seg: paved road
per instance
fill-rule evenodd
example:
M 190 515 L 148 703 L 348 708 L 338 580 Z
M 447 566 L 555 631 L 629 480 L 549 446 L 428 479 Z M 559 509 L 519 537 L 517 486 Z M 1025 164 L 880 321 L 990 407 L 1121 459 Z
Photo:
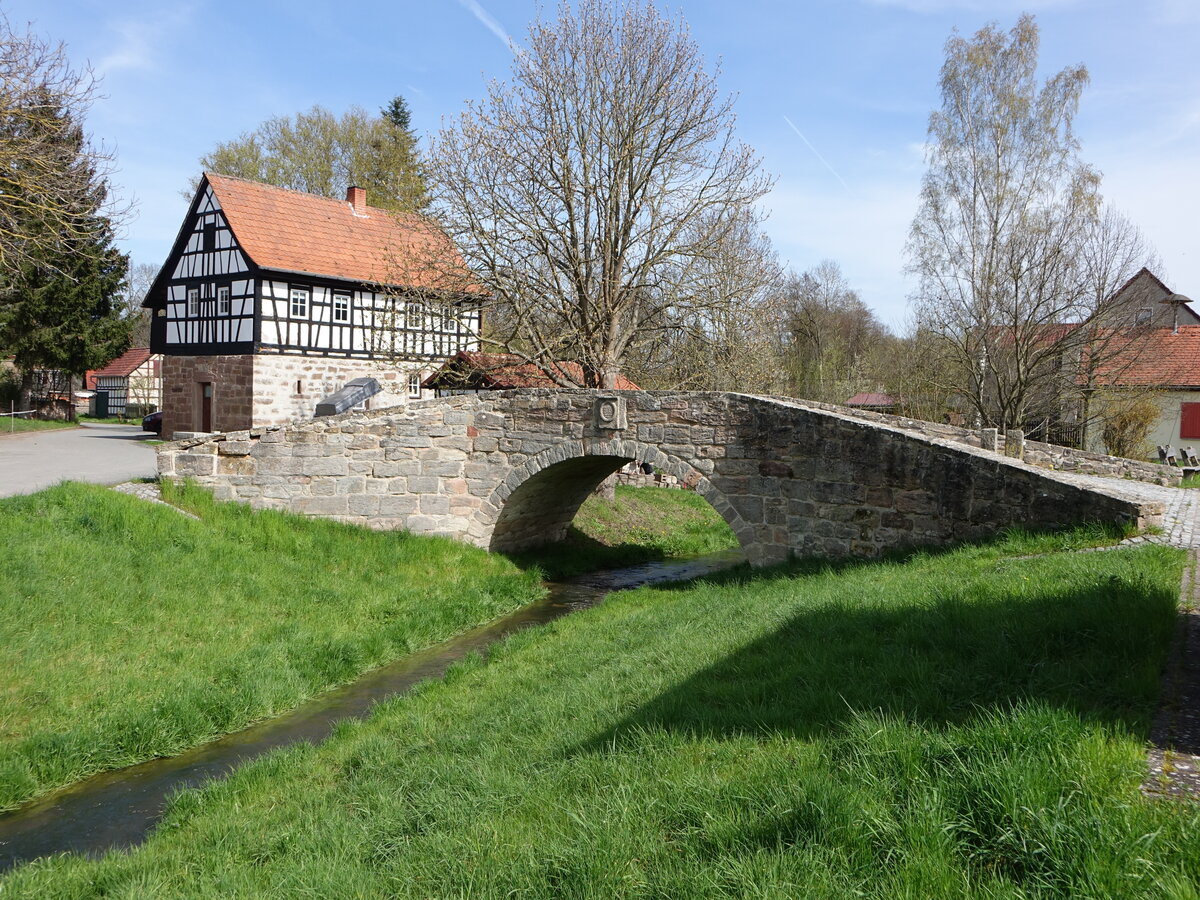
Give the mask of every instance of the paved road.
M 0 497 L 31 493 L 65 480 L 110 484 L 157 474 L 154 450 L 143 442 L 154 437 L 134 426 L 88 424 L 80 428 L 12 435 L 0 434 Z

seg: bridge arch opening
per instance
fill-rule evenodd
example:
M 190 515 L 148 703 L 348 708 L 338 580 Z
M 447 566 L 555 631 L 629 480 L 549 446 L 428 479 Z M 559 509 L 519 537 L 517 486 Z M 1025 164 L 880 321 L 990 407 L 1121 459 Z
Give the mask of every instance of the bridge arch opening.
M 689 463 L 666 454 L 654 447 L 624 440 L 618 445 L 582 450 L 565 458 L 561 447 L 534 456 L 512 473 L 489 499 L 491 526 L 487 547 L 494 552 L 511 552 L 529 549 L 564 540 L 581 505 L 605 479 L 629 462 L 646 463 L 674 476 L 706 500 L 730 526 L 745 552 L 754 539 L 754 533 L 737 512 L 704 475 Z

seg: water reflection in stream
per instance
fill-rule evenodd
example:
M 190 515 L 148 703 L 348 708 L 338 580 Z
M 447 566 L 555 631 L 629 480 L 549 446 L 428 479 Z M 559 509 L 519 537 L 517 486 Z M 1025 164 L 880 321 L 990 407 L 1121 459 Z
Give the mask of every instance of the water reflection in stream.
M 290 712 L 173 757 L 158 759 L 121 770 L 100 774 L 0 817 L 0 873 L 19 863 L 55 853 L 74 852 L 96 856 L 111 848 L 128 847 L 141 841 L 162 815 L 169 794 L 227 774 L 237 766 L 277 748 L 301 742 L 316 743 L 326 738 L 339 720 L 365 716 L 376 702 L 404 693 L 421 681 L 440 676 L 454 663 L 523 628 L 541 624 L 597 604 L 608 592 L 653 583 L 691 579 L 738 564 L 744 557 L 735 550 L 684 561 L 656 562 L 630 568 L 596 573 L 551 586 L 546 598 L 482 627 L 368 673 L 355 682 L 325 693 Z

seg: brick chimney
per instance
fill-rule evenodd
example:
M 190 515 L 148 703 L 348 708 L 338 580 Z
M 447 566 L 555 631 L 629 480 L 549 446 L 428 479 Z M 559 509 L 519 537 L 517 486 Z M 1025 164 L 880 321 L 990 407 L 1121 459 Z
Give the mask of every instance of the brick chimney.
M 355 215 L 366 215 L 367 206 L 366 201 L 366 193 L 365 189 L 355 186 L 351 186 L 347 188 L 346 200 L 351 206 Z

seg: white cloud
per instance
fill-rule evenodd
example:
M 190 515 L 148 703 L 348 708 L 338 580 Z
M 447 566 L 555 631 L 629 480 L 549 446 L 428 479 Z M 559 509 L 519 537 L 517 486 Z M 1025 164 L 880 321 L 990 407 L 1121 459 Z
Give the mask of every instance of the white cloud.
M 513 47 L 513 42 L 510 36 L 501 24 L 476 0 L 459 0 L 460 5 L 472 13 L 476 19 L 490 31 L 507 47 Z
M 783 263 L 800 272 L 827 258 L 838 263 L 852 286 L 884 322 L 896 330 L 903 326 L 907 313 L 907 296 L 914 284 L 905 273 L 903 249 L 918 202 L 919 176 L 857 184 L 851 197 L 837 185 L 792 177 L 780 182 L 765 201 L 771 213 L 765 226 Z
M 167 11 L 155 18 L 126 19 L 112 23 L 107 30 L 115 33 L 117 38 L 114 48 L 100 60 L 96 67 L 99 74 L 103 75 L 123 70 L 145 70 L 157 68 L 158 55 L 164 48 L 166 35 L 182 26 L 190 19 L 191 7 L 187 5 L 171 6 Z

